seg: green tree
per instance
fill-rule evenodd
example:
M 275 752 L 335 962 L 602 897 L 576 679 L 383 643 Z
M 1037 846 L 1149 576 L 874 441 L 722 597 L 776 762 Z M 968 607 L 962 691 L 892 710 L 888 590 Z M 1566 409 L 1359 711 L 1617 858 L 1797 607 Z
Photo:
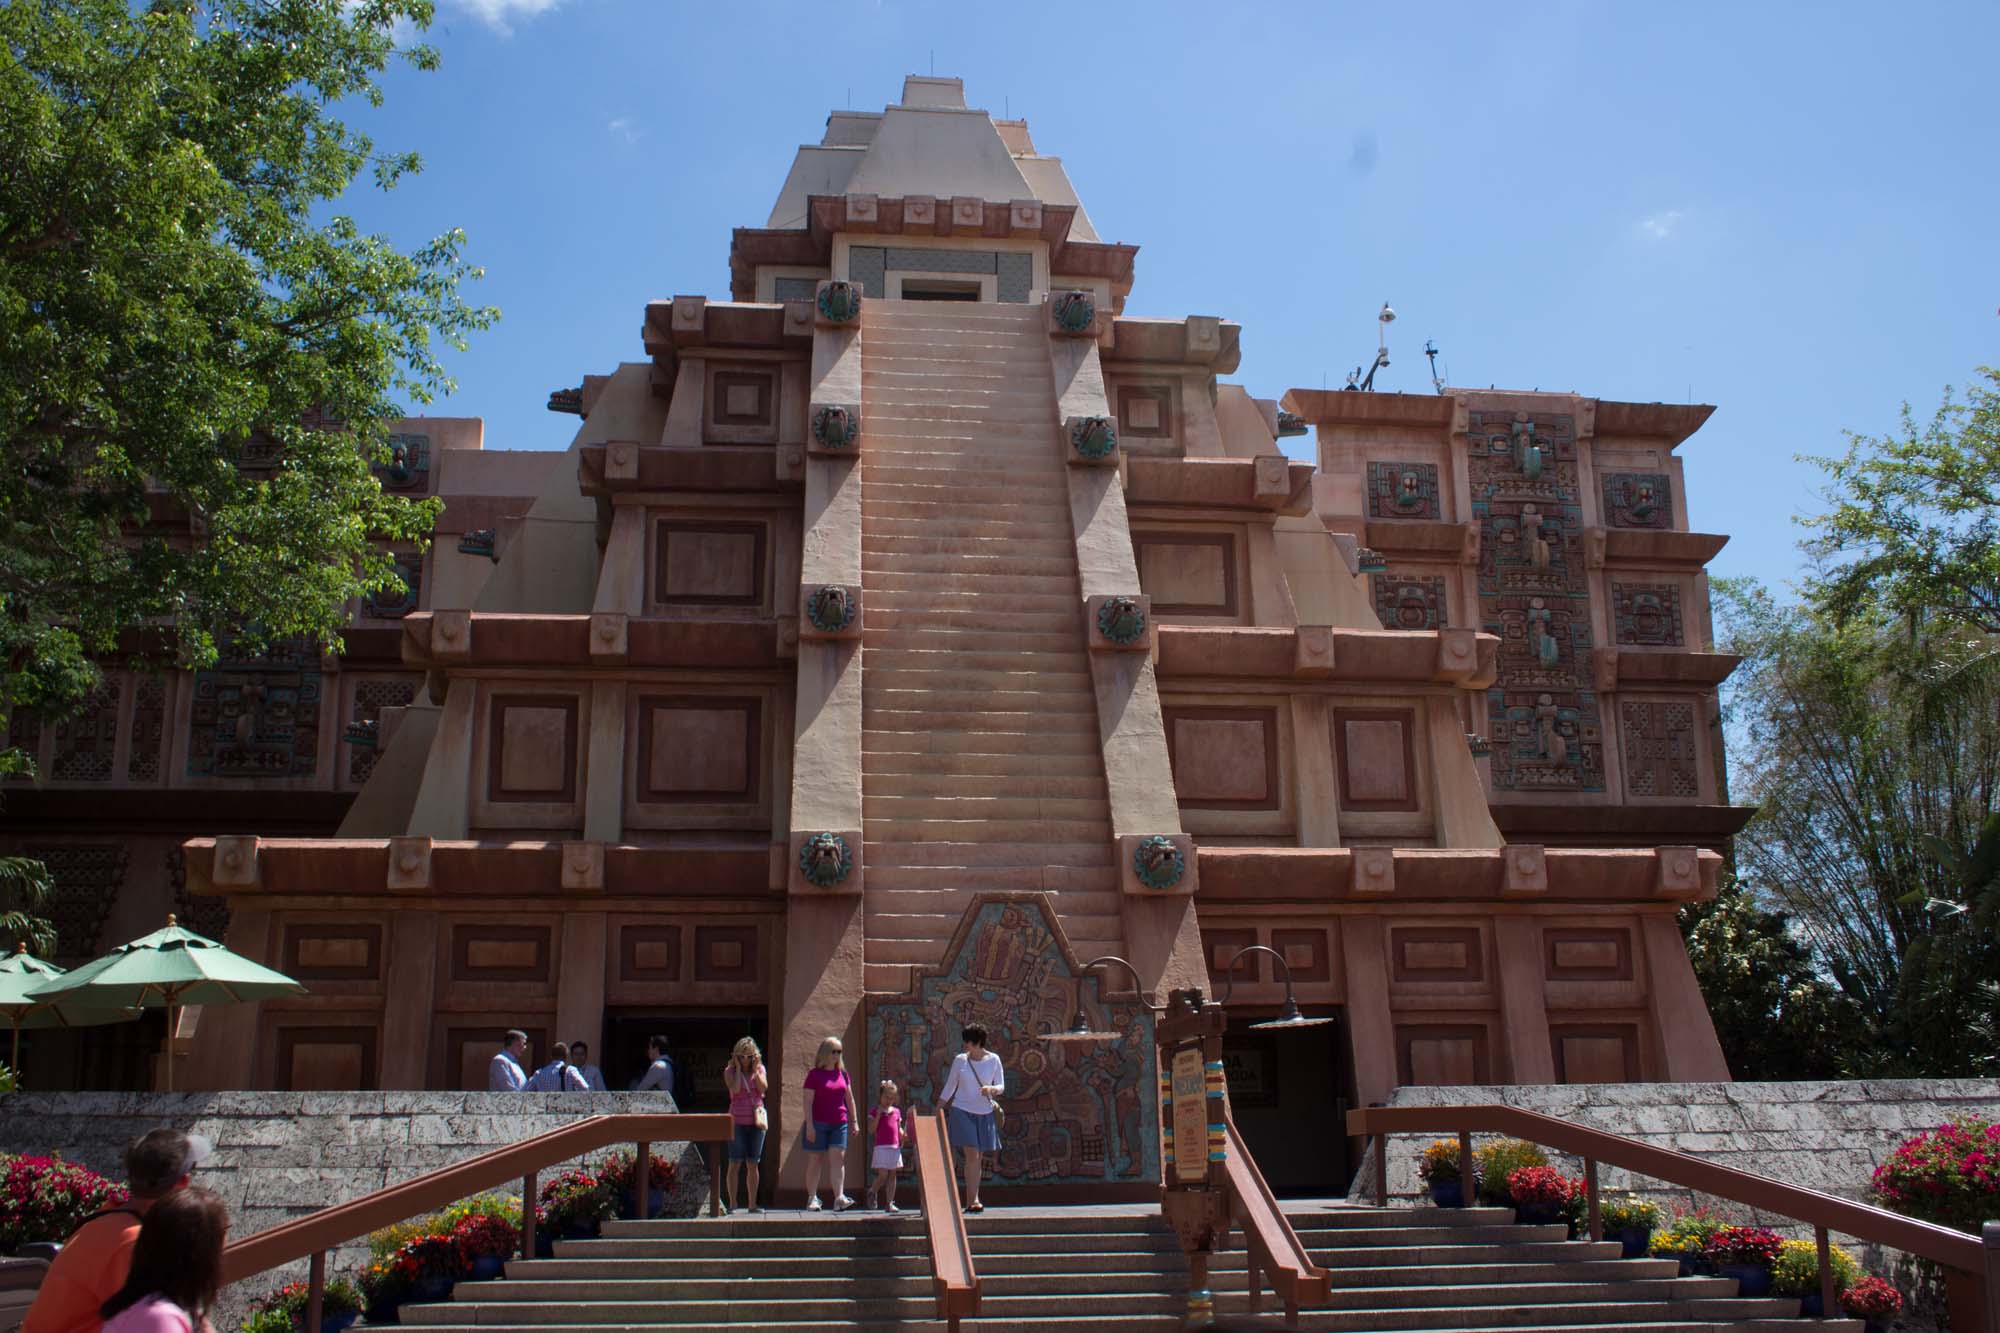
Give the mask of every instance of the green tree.
M 1898 433 L 1878 439 L 1850 433 L 1848 451 L 1840 458 L 1809 458 L 1828 473 L 1830 512 L 1804 521 L 1816 533 L 1806 548 L 1829 563 L 1807 589 L 1814 602 L 1838 620 L 1882 606 L 1911 618 L 1946 618 L 1989 634 L 2000 634 L 2000 371 L 1983 366 L 1963 401 L 1947 388 L 1941 406 L 1928 422 L 1919 423 L 1905 403 Z
M 1809 945 L 1797 936 L 1785 914 L 1764 909 L 1733 875 L 1728 875 L 1715 901 L 1686 905 L 1679 914 L 1690 958 L 1730 1069 L 1739 1080 L 1778 1081 L 1836 1078 L 1844 1072 L 1846 1055 L 1861 1027 L 1858 1013 L 1844 995 L 1821 974 Z
M 1981 954 L 1954 946 L 1935 902 L 1958 900 L 1960 876 L 1936 849 L 1973 847 L 2000 794 L 2000 655 L 1987 637 L 1950 623 L 1910 622 L 1882 604 L 1857 603 L 1840 614 L 1779 604 L 1754 585 L 1717 582 L 1726 649 L 1746 658 L 1728 686 L 1728 710 L 1737 790 L 1761 807 L 1736 843 L 1740 872 L 1757 893 L 1788 914 L 1859 1018 L 1847 1063 L 1854 1074 L 1956 1075 L 1980 1071 L 1977 1037 L 1996 1017 Z
M 334 647 L 353 597 L 398 586 L 383 540 L 422 543 L 439 507 L 384 494 L 369 466 L 386 458 L 386 421 L 452 387 L 438 356 L 497 316 L 462 300 L 461 284 L 476 277 L 455 230 L 408 254 L 328 208 L 365 169 L 384 190 L 420 165 L 413 154 L 385 155 L 335 114 L 342 103 L 381 103 L 379 76 L 398 55 L 425 69 L 436 63 L 429 47 L 396 48 L 395 26 L 430 22 L 431 0 L 28 0 L 0 11 L 0 359 L 0 710 L 58 716 L 77 707 L 134 628 L 157 628 L 184 666 L 207 663 L 225 638 L 248 650 L 294 636 Z M 22 771 L 27 755 L 0 754 L 0 770 Z

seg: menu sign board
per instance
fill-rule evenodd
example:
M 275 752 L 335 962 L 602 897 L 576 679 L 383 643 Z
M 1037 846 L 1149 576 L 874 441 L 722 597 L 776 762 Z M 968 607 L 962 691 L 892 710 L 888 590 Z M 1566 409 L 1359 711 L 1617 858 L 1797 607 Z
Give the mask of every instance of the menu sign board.
M 1208 1110 L 1205 1066 L 1202 1046 L 1197 1042 L 1174 1051 L 1171 1066 L 1172 1112 L 1175 1176 L 1181 1183 L 1205 1183 L 1208 1176 Z

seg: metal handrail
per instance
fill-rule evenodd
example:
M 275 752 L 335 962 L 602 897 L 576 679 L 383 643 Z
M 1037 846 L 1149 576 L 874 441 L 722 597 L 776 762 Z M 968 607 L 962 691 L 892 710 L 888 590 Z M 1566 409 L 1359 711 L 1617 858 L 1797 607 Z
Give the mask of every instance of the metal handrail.
M 534 1253 L 536 1177 L 542 1169 L 617 1143 L 636 1144 L 634 1191 L 640 1218 L 646 1214 L 651 1142 L 710 1143 L 714 1151 L 709 1190 L 710 1215 L 720 1216 L 720 1174 L 733 1125 L 728 1114 L 626 1113 L 591 1117 L 248 1236 L 228 1246 L 223 1253 L 223 1283 L 230 1284 L 300 1259 L 310 1259 L 308 1310 L 303 1333 L 319 1333 L 327 1251 L 386 1226 L 445 1207 L 455 1201 L 520 1180 L 523 1190 L 521 1245 L 524 1257 Z
M 961 1211 L 944 1110 L 940 1109 L 930 1116 L 915 1115 L 913 1124 L 923 1215 L 931 1261 L 931 1276 L 938 1317 L 946 1321 L 952 1333 L 957 1333 L 960 1320 L 979 1312 L 981 1292 Z
M 1516 1107 L 1488 1104 L 1428 1107 L 1364 1107 L 1348 1111 L 1348 1134 L 1375 1139 L 1376 1157 L 1373 1190 L 1377 1206 L 1386 1206 L 1388 1142 L 1394 1134 L 1450 1134 L 1460 1136 L 1461 1154 L 1467 1153 L 1471 1133 L 1503 1133 L 1583 1158 L 1592 1238 L 1602 1237 L 1597 1194 L 1597 1167 L 1604 1163 L 1813 1225 L 1819 1250 L 1822 1301 L 1830 1314 L 1835 1308 L 1828 1248 L 1831 1229 L 1933 1261 L 1946 1269 L 1954 1326 L 2000 1333 L 2000 1315 L 1991 1312 L 1986 1274 L 1995 1261 L 1978 1237 L 1820 1191 L 1775 1181 L 1693 1156 Z M 1462 1184 L 1469 1192 L 1473 1183 L 1462 1165 Z
M 1231 1213 L 1243 1227 L 1249 1254 L 1249 1287 L 1251 1308 L 1254 1312 L 1261 1302 L 1260 1267 L 1270 1277 L 1273 1288 L 1285 1303 L 1287 1320 L 1296 1321 L 1301 1306 L 1325 1302 L 1329 1292 L 1329 1273 L 1313 1262 L 1248 1151 L 1229 1111 L 1224 1112 L 1228 1146 L 1223 1169 L 1232 1202 Z

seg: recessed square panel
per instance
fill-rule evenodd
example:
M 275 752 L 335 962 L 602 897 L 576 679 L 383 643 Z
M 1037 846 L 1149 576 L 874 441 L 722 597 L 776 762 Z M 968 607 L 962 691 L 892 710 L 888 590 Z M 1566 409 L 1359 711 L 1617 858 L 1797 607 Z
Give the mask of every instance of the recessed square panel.
M 377 1086 L 377 1030 L 371 1026 L 282 1027 L 277 1032 L 275 1086 L 281 1091 L 341 1091 L 374 1090 Z
M 629 982 L 675 982 L 681 979 L 681 928 L 677 926 L 626 925 L 620 931 L 621 978 Z
M 771 406 L 775 385 L 773 372 L 714 371 L 711 376 L 713 409 L 712 422 L 717 425 L 736 426 L 757 426 L 770 424 L 772 416 Z
M 1165 439 L 1174 437 L 1176 424 L 1177 386 L 1171 383 L 1124 383 L 1117 386 L 1116 397 L 1120 434 L 1142 438 Z
M 551 931 L 548 927 L 474 924 L 455 924 L 451 929 L 450 979 L 455 982 L 548 982 L 551 974 Z
M 1277 715 L 1272 708 L 1163 708 L 1163 718 L 1168 734 L 1170 759 L 1178 798 L 1184 806 L 1229 809 L 1278 809 L 1281 803 Z
M 381 925 L 295 925 L 286 927 L 282 952 L 284 973 L 302 981 L 379 980 L 382 933 Z
M 749 802 L 757 799 L 761 742 L 761 700 L 738 697 L 642 696 L 640 702 L 639 800 L 646 803 L 703 802 Z
M 659 604 L 736 606 L 758 606 L 765 599 L 767 528 L 763 523 L 693 522 L 663 518 L 656 523 L 653 601 Z
M 1640 1077 L 1638 1034 L 1635 1026 L 1628 1024 L 1552 1025 L 1550 1030 L 1557 1081 L 1564 1083 L 1605 1083 L 1638 1081 Z
M 452 1027 L 444 1030 L 438 1048 L 442 1050 L 442 1075 L 454 1088 L 484 1092 L 488 1087 L 490 1061 L 501 1048 L 503 1034 L 511 1027 L 517 1027 L 529 1037 L 528 1057 L 530 1073 L 538 1060 L 546 1060 L 549 1047 L 548 1029 L 514 1018 L 477 1027 Z
M 1141 590 L 1152 597 L 1154 612 L 1164 615 L 1192 615 L 1234 617 L 1238 613 L 1237 566 L 1234 537 L 1224 532 L 1208 535 L 1139 530 L 1132 535 L 1140 572 Z
M 1477 982 L 1484 980 L 1484 959 L 1481 935 L 1477 927 L 1397 927 L 1390 931 L 1392 978 L 1396 983 Z
M 695 980 L 705 982 L 755 982 L 758 978 L 757 928 L 753 926 L 713 926 L 697 925 L 694 938 L 694 960 Z
M 1448 1086 L 1489 1082 L 1488 1031 L 1481 1026 L 1409 1025 L 1395 1027 L 1399 1082 L 1406 1086 Z
M 1358 811 L 1414 811 L 1419 808 L 1414 740 L 1415 716 L 1411 710 L 1335 710 L 1331 714 L 1343 809 Z
M 1633 976 L 1631 932 L 1621 928 L 1601 929 L 1552 929 L 1545 932 L 1545 970 L 1549 980 L 1631 980 Z

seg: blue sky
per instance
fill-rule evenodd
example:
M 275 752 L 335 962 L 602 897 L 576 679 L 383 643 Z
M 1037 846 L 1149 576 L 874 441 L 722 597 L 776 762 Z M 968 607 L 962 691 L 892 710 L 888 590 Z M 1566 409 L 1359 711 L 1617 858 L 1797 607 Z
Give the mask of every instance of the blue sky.
M 363 119 L 383 147 L 420 150 L 427 171 L 389 196 L 359 191 L 344 206 L 407 245 L 460 225 L 504 320 L 452 363 L 461 389 L 430 412 L 485 417 L 489 448 L 562 448 L 576 422 L 544 411 L 546 392 L 642 355 L 638 332 L 644 301 L 681 292 L 726 298 L 729 228 L 762 224 L 798 143 L 816 141 L 832 107 L 880 110 L 911 71 L 962 75 L 970 104 L 1028 119 L 1038 149 L 1062 157 L 1102 236 L 1141 245 L 1129 314 L 1220 314 L 1244 325 L 1241 381 L 1259 396 L 1328 383 L 1373 354 L 1375 310 L 1386 298 L 1400 313 L 1379 388 L 1427 391 L 1423 343 L 1435 339 L 1452 383 L 1718 405 L 1709 425 L 1684 446 L 1695 527 L 1734 536 L 1712 570 L 1785 582 L 1799 571 L 1793 515 L 1813 510 L 1817 473 L 1793 456 L 1842 448 L 1841 430 L 1886 431 L 1904 399 L 1928 414 L 1943 387 L 2000 358 L 2000 175 L 1993 168 L 2000 5 L 1767 5 L 938 4 L 670 3 L 665 0 L 439 0 L 440 73 L 392 75 L 386 108 Z

